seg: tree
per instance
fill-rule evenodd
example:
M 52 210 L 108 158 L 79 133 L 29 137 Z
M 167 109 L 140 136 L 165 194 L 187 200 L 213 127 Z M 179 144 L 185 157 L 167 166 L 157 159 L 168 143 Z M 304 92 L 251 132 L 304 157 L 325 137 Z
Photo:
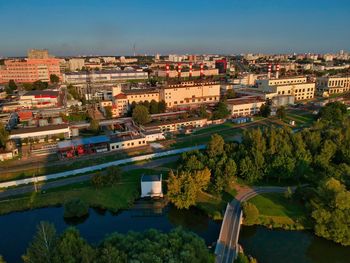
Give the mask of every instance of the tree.
M 266 117 L 270 116 L 271 112 L 271 110 L 270 106 L 266 103 L 264 104 L 262 104 L 260 108 L 260 114 L 262 117 Z
M 151 100 L 150 105 L 150 114 L 155 114 L 159 113 L 159 105 L 155 100 Z
M 196 197 L 198 189 L 195 183 L 195 181 L 192 177 L 189 172 L 182 171 L 176 175 L 170 170 L 168 182 L 168 190 L 167 194 L 169 199 L 177 208 L 181 209 L 185 208 L 186 209 L 195 204 L 196 200 Z
M 117 166 L 111 166 L 107 168 L 105 172 L 100 172 L 92 176 L 91 181 L 91 182 L 96 188 L 107 187 L 113 186 L 119 183 L 122 176 L 122 170 Z
M 105 112 L 106 116 L 104 116 L 108 119 L 111 119 L 113 115 L 112 112 L 112 107 L 111 106 L 107 106 L 105 107 L 104 108 Z
M 127 262 L 127 255 L 123 252 L 119 251 L 116 247 L 113 246 L 109 243 L 105 244 L 99 248 L 99 252 L 96 258 L 96 262 L 99 263 L 123 263 Z
M 166 104 L 164 100 L 161 100 L 158 105 L 158 109 L 159 113 L 164 113 L 166 110 Z
M 277 109 L 276 113 L 277 117 L 282 120 L 286 118 L 286 111 L 284 106 L 281 106 Z
M 207 150 L 208 156 L 212 158 L 216 156 L 222 155 L 224 152 L 224 145 L 225 143 L 223 139 L 220 135 L 216 134 L 215 134 L 211 136 L 211 140 L 209 142 L 207 146 Z
M 0 148 L 3 147 L 5 147 L 7 140 L 8 142 L 9 137 L 9 133 L 6 129 L 5 127 L 1 122 L 0 125 Z
M 244 223 L 247 225 L 252 225 L 256 223 L 259 217 L 259 212 L 255 205 L 251 203 L 247 202 L 245 202 L 242 204 L 244 219 Z
M 90 127 L 89 125 L 90 130 L 94 132 L 96 134 L 98 134 L 100 131 L 99 121 L 94 119 L 91 119 L 90 122 Z
M 94 262 L 95 256 L 95 251 L 80 235 L 78 231 L 74 228 L 69 228 L 60 236 L 57 247 L 57 255 L 55 259 L 54 263 L 68 262 L 75 263 L 87 263 Z
M 322 120 L 326 122 L 328 122 L 332 124 L 338 124 L 342 122 L 347 112 L 346 106 L 343 103 L 339 102 L 333 102 L 326 104 L 327 105 L 320 109 L 318 117 Z
M 236 98 L 237 95 L 236 94 L 234 90 L 233 89 L 229 89 L 228 91 L 227 89 L 226 95 L 227 99 L 231 99 Z
M 76 198 L 78 199 L 73 199 L 66 202 L 64 206 L 64 217 L 67 218 L 77 218 L 82 217 L 88 215 L 89 211 L 89 206 L 85 202 L 80 199 Z
M 6 263 L 2 256 L 0 254 L 0 263 Z
M 143 125 L 149 123 L 151 120 L 151 118 L 149 114 L 148 110 L 145 106 L 141 105 L 137 105 L 133 111 L 132 116 L 133 120 L 137 123 Z
M 234 262 L 235 263 L 249 263 L 249 259 L 248 258 L 245 254 L 241 253 L 238 253 L 238 255 Z
M 57 245 L 57 241 L 56 230 L 53 224 L 46 222 L 40 222 L 37 227 L 37 231 L 32 241 L 26 251 L 26 254 L 22 257 L 24 262 L 29 263 L 42 263 L 53 262 L 55 254 L 55 249 Z
M 236 174 L 237 168 L 237 166 L 234 160 L 229 158 L 225 165 L 224 172 L 223 170 L 223 175 L 225 179 L 225 183 L 228 184 L 234 179 Z
M 40 80 L 33 82 L 30 88 L 30 90 L 43 90 L 48 88 L 48 84 L 47 82 L 43 82 Z
M 230 115 L 230 111 L 228 109 L 227 103 L 223 101 L 221 101 L 217 104 L 216 108 L 213 113 L 213 119 L 223 119 L 229 116 Z
M 345 246 L 350 246 L 350 191 L 347 191 L 344 185 L 339 181 L 333 178 L 330 178 L 321 183 L 317 190 L 317 195 L 310 202 L 312 209 L 312 218 L 314 219 L 315 223 L 314 229 L 316 234 L 327 239 L 332 240 Z
M 13 81 L 15 80 L 9 80 L 9 82 L 7 86 L 5 86 L 5 91 L 8 95 L 13 94 L 14 90 L 17 90 L 17 86 L 15 82 Z
M 55 74 L 50 74 L 50 82 L 54 84 L 57 84 L 59 81 L 59 76 L 58 76 Z
M 71 94 L 75 100 L 79 100 L 79 95 L 75 87 L 71 84 L 70 83 L 67 87 L 67 89 L 70 95 Z
M 202 118 L 208 118 L 209 116 L 209 114 L 208 113 L 205 105 L 201 105 L 199 109 L 199 116 Z

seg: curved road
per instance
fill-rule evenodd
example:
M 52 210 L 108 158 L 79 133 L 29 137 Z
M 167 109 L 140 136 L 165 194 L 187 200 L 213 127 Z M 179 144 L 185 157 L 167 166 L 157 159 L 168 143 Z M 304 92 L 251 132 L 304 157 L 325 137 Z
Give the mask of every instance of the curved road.
M 230 263 L 234 262 L 238 252 L 238 241 L 242 217 L 241 203 L 248 200 L 253 197 L 259 194 L 266 193 L 282 193 L 286 191 L 288 187 L 277 187 L 267 186 L 265 187 L 252 187 L 254 188 L 244 187 L 238 189 L 238 193 L 233 201 L 227 205 L 224 218 L 222 224 L 220 234 L 217 243 L 215 251 L 216 257 L 216 263 Z M 293 191 L 296 188 L 292 188 Z

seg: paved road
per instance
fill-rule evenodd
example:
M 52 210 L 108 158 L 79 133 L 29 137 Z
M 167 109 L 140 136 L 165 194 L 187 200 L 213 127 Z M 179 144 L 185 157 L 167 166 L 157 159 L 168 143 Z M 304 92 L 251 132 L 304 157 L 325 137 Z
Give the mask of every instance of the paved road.
M 52 188 L 63 186 L 71 184 L 83 182 L 89 180 L 94 174 L 89 174 L 85 175 L 78 176 L 65 178 L 55 181 L 44 182 L 37 187 L 41 190 L 46 190 Z M 179 155 L 175 156 L 167 157 L 159 159 L 153 160 L 146 163 L 134 164 L 123 166 L 120 168 L 125 171 L 129 171 L 139 169 L 153 169 L 161 166 L 167 163 L 173 162 L 179 159 Z M 0 191 L 0 199 L 5 199 L 12 196 L 20 195 L 32 192 L 35 190 L 33 185 L 27 185 L 25 186 L 19 187 L 11 189 Z
M 254 187 L 253 188 L 245 187 L 239 188 L 236 197 L 227 207 L 221 229 L 215 252 L 216 256 L 216 263 L 232 263 L 236 257 L 238 252 L 238 241 L 240 229 L 242 214 L 241 203 L 248 200 L 253 197 L 259 194 L 266 193 L 281 193 L 286 191 L 288 187 Z

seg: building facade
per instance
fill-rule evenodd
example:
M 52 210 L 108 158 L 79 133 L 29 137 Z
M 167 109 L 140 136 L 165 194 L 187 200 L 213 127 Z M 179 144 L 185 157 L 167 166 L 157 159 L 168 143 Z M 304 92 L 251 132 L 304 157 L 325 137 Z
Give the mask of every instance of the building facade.
M 5 83 L 11 80 L 20 83 L 29 83 L 34 82 L 40 80 L 46 82 L 50 82 L 50 75 L 55 74 L 61 78 L 60 67 L 60 60 L 55 58 L 36 59 L 32 59 L 28 58 L 23 60 L 5 60 L 4 65 L 2 69 L 0 69 L 0 83 Z
M 329 96 L 329 95 L 342 93 L 350 91 L 350 76 L 328 76 L 326 77 L 321 77 L 317 78 L 316 82 L 317 94 L 320 96 Z
M 164 100 L 168 108 L 174 108 L 183 106 L 187 107 L 192 106 L 197 106 L 204 103 L 217 103 L 220 98 L 220 85 L 218 82 L 210 81 L 202 81 L 196 82 L 192 81 L 183 82 L 174 84 L 168 84 L 160 89 L 160 100 Z
M 274 93 L 277 95 L 291 95 L 295 97 L 295 101 L 311 99 L 314 98 L 315 92 L 315 82 L 309 82 L 306 77 L 295 77 L 293 78 L 289 78 L 267 79 L 257 80 L 256 83 L 257 87 L 264 92 Z

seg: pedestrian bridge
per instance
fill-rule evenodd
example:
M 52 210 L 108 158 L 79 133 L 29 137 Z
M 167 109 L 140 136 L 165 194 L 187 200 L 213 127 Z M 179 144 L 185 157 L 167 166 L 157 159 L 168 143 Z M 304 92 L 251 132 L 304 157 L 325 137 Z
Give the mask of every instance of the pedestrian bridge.
M 236 259 L 239 252 L 239 244 L 238 244 L 240 229 L 242 222 L 242 218 L 243 214 L 242 210 L 241 203 L 250 199 L 259 194 L 266 193 L 282 193 L 286 191 L 288 187 L 256 187 L 252 188 L 244 187 L 239 189 L 238 193 L 236 197 L 232 202 L 227 204 L 218 240 L 216 246 L 215 251 L 216 259 L 216 263 L 232 263 Z M 295 190 L 295 187 L 290 189 Z

